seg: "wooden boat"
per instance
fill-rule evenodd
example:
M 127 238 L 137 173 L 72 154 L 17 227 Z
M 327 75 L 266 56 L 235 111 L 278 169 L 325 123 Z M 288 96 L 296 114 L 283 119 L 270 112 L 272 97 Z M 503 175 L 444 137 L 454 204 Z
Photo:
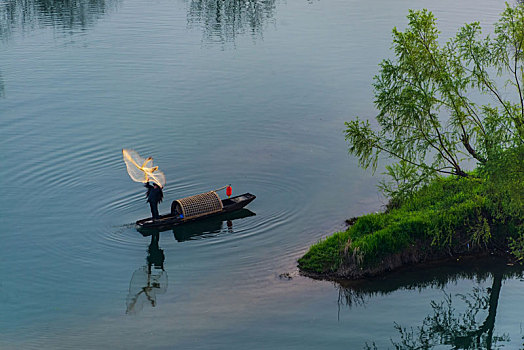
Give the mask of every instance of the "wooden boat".
M 136 221 L 137 228 L 146 228 L 159 229 L 167 227 L 171 227 L 195 221 L 214 216 L 232 212 L 242 209 L 256 198 L 255 195 L 248 193 L 225 199 L 221 199 L 215 191 L 212 191 L 176 200 L 172 202 L 170 214 L 161 215 L 158 219 L 147 218 Z
M 188 222 L 182 225 L 168 226 L 157 228 L 149 228 L 137 227 L 137 231 L 143 235 L 141 236 L 148 237 L 161 232 L 170 231 L 173 233 L 176 241 L 181 242 L 212 236 L 221 232 L 227 227 L 228 231 L 235 226 L 235 221 L 249 217 L 256 216 L 255 213 L 246 208 L 241 208 L 241 209 L 204 218 L 200 220 L 196 220 L 192 222 Z

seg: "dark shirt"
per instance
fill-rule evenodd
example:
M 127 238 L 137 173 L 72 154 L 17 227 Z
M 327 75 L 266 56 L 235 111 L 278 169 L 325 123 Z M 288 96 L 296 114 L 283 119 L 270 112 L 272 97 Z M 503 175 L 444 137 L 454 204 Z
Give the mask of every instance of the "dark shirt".
M 162 189 L 158 186 L 153 186 L 148 183 L 144 185 L 147 189 L 146 195 L 147 199 L 147 202 L 154 203 L 158 203 L 162 201 L 163 199 L 163 193 Z

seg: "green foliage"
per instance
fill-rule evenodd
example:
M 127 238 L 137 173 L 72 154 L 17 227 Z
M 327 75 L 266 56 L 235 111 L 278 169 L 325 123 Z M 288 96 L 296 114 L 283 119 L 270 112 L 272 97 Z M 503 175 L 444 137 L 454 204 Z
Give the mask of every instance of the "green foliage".
M 390 179 L 390 181 L 381 180 L 378 186 L 380 190 L 386 197 L 390 198 L 389 208 L 396 207 L 410 198 L 411 198 L 414 193 L 420 184 L 427 182 L 429 179 L 434 177 L 434 174 L 423 174 L 422 177 L 416 166 L 401 160 L 400 162 L 390 165 L 386 165 L 386 173 Z
M 488 203 L 490 212 L 494 221 L 499 224 L 507 233 L 510 242 L 509 247 L 511 252 L 519 261 L 523 262 L 524 252 L 524 146 L 522 146 L 498 153 L 493 157 L 493 161 L 483 166 L 480 170 L 483 175 L 488 178 L 486 192 L 490 200 Z M 513 220 L 510 218 L 518 218 Z
M 347 233 L 343 232 L 338 232 L 326 239 L 319 242 L 311 247 L 309 251 L 301 258 L 298 260 L 299 266 L 302 270 L 312 271 L 320 273 L 334 272 L 340 265 L 342 257 L 341 254 L 341 248 L 345 243 L 347 239 Z
M 349 235 L 351 239 L 350 249 L 353 249 L 355 262 L 359 265 L 365 267 L 376 264 L 387 255 L 394 254 L 401 251 L 413 243 L 415 243 L 415 239 L 425 238 L 427 231 L 425 213 L 412 213 L 406 216 L 386 214 L 382 215 L 390 220 L 384 220 L 380 218 L 381 221 L 390 221 L 390 224 L 379 229 L 370 234 L 363 235 L 354 228 L 350 229 Z
M 522 226 L 521 225 L 519 234 L 514 238 L 515 237 L 510 237 L 509 242 L 509 247 L 513 255 L 515 256 L 516 260 L 523 264 L 524 260 L 524 230 Z
M 524 218 L 524 145 L 497 153 L 493 157 L 493 161 L 485 165 L 478 170 L 488 179 L 488 189 L 489 196 L 493 198 L 493 206 L 491 210 L 498 219 L 503 220 L 508 214 L 514 217 L 519 217 Z
M 408 17 L 409 23 L 405 32 L 393 28 L 393 48 L 396 58 L 381 61 L 379 74 L 374 78 L 375 104 L 379 111 L 377 116 L 378 130 L 372 128 L 369 121 L 354 120 L 346 123 L 345 137 L 349 145 L 349 152 L 357 156 L 362 167 L 376 169 L 380 155 L 384 154 L 395 159 L 400 163 L 385 167 L 393 181 L 381 184 L 381 190 L 395 200 L 403 200 L 411 196 L 414 190 L 428 184 L 437 174 L 452 174 L 464 177 L 470 176 L 462 166 L 466 162 L 486 165 L 502 151 L 523 145 L 524 139 L 524 103 L 522 90 L 524 75 L 524 5 L 518 4 L 514 7 L 507 6 L 496 25 L 494 37 L 481 37 L 481 28 L 478 22 L 464 25 L 456 35 L 443 45 L 438 42 L 439 34 L 433 14 L 427 10 L 417 11 L 410 10 Z M 479 96 L 480 91 L 480 96 L 489 95 L 482 100 L 496 102 L 494 106 L 473 100 L 472 96 Z M 501 91 L 495 81 L 504 81 L 504 87 Z

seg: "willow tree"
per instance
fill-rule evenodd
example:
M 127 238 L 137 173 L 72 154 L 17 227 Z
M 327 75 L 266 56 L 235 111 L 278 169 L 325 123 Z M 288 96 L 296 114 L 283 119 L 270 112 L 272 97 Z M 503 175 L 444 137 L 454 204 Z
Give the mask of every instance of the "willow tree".
M 524 74 L 524 5 L 520 4 L 513 7 L 507 5 L 495 27 L 493 35 L 483 36 L 479 22 L 464 25 L 456 35 L 441 45 L 435 17 L 428 10 L 416 11 L 410 10 L 408 17 L 409 23 L 404 31 L 393 28 L 393 41 L 394 59 L 383 60 L 378 74 L 374 79 L 375 104 L 379 112 L 374 123 L 357 119 L 346 123 L 345 137 L 349 144 L 349 152 L 357 156 L 362 167 L 376 169 L 378 161 L 384 155 L 397 161 L 392 165 L 385 166 L 394 181 L 381 186 L 389 196 L 405 195 L 438 175 L 472 176 L 465 169 L 466 164 L 486 165 L 507 149 L 518 147 L 522 148 L 524 141 L 524 100 L 523 96 Z

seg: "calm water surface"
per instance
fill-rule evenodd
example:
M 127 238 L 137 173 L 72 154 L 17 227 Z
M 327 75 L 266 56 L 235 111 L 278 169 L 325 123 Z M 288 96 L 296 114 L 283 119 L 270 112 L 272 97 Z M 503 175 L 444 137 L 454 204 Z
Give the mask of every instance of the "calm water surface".
M 391 28 L 405 26 L 407 9 L 427 7 L 436 13 L 444 38 L 466 21 L 481 20 L 488 32 L 504 5 L 494 1 L 314 1 L 158 0 L 147 2 L 134 0 L 0 1 L 0 183 L 2 191 L 0 206 L 0 349 L 120 348 L 191 349 L 332 349 L 385 348 L 425 339 L 441 348 L 471 348 L 477 340 L 486 347 L 523 348 L 523 283 L 518 270 L 497 261 L 402 271 L 377 281 L 342 286 L 298 276 L 295 261 L 315 242 L 343 226 L 344 218 L 382 209 L 383 201 L 376 193 L 376 178 L 358 168 L 355 160 L 347 156 L 343 135 L 343 121 L 374 115 L 371 82 L 381 59 L 390 56 Z M 232 183 L 234 193 L 252 192 L 258 197 L 243 214 L 144 237 L 133 226 L 134 221 L 149 215 L 142 187 L 128 178 L 121 156 L 123 146 L 151 156 L 167 176 L 165 199 L 160 212 L 168 211 L 172 200 Z

